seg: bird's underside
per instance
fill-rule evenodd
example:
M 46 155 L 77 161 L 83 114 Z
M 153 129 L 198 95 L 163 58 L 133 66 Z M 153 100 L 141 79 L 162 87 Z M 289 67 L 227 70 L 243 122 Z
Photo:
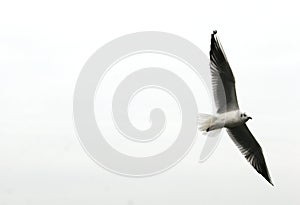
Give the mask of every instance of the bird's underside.
M 215 129 L 226 128 L 229 135 L 244 156 L 256 170 L 260 174 L 271 184 L 273 185 L 267 167 L 261 147 L 248 128 L 246 124 L 247 121 L 252 118 L 248 116 L 244 113 L 240 112 L 235 87 L 235 79 L 223 49 L 216 35 L 216 31 L 215 30 L 211 36 L 210 65 L 212 80 L 212 84 L 215 102 L 217 109 L 217 115 L 214 116 L 205 114 L 200 114 L 199 117 L 200 120 L 199 125 L 200 130 L 208 132 Z

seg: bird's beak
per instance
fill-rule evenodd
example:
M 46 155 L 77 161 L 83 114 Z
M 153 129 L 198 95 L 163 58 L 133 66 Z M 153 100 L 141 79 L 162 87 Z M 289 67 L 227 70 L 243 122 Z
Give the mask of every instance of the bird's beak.
M 252 117 L 247 118 L 250 119 L 252 120 Z

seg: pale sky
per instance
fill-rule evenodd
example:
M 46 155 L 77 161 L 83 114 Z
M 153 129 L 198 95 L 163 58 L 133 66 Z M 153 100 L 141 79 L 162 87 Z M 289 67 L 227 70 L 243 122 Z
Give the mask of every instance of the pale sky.
M 112 1 L 49 1 L 45 3 L 41 1 L 2 1 L 0 9 L 0 156 L 0 204 L 6 205 L 25 204 L 73 204 L 137 205 L 226 204 L 299 204 L 300 176 L 300 140 L 298 132 L 300 109 L 299 76 L 300 60 L 300 51 L 299 6 L 297 1 L 199 1 Z M 109 41 L 126 34 L 141 31 L 163 31 L 178 35 L 192 42 L 208 54 L 211 31 L 217 29 L 237 82 L 237 91 L 240 107 L 254 118 L 248 124 L 254 135 L 262 146 L 271 176 L 276 187 L 271 187 L 246 161 L 225 132 L 215 153 L 203 165 L 197 162 L 206 136 L 199 136 L 190 153 L 177 165 L 168 171 L 156 176 L 138 179 L 122 177 L 111 173 L 101 168 L 89 158 L 80 145 L 73 126 L 72 107 L 74 87 L 82 66 L 97 49 Z

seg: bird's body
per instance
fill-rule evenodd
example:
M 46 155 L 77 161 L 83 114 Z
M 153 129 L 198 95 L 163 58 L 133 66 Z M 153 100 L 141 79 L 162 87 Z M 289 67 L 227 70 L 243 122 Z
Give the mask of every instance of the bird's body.
M 201 121 L 203 122 L 199 122 L 200 125 L 199 130 L 208 132 L 214 130 L 224 128 L 232 128 L 240 125 L 251 119 L 251 118 L 247 116 L 239 110 L 235 110 L 227 112 L 226 112 L 215 115 L 199 114 L 199 121 L 203 120 Z
M 198 115 L 199 131 L 208 132 L 218 129 L 226 128 L 229 135 L 234 142 L 245 157 L 251 164 L 269 183 L 273 185 L 271 180 L 263 154 L 260 146 L 248 128 L 246 124 L 247 121 L 252 118 L 241 112 L 238 104 L 235 86 L 235 79 L 223 49 L 216 35 L 217 31 L 214 31 L 211 37 L 210 64 L 214 97 L 217 110 L 217 115 L 201 114 Z

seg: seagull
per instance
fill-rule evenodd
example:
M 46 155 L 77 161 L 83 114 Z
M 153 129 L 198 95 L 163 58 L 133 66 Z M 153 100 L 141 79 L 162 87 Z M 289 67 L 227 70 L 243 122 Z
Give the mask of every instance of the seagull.
M 228 134 L 248 161 L 256 170 L 260 174 L 273 186 L 267 167 L 261 147 L 252 134 L 246 124 L 246 122 L 252 118 L 245 113 L 240 111 L 237 98 L 235 86 L 235 79 L 232 71 L 224 51 L 217 36 L 217 31 L 213 31 L 211 35 L 210 60 L 210 68 L 211 72 L 213 93 L 217 111 L 217 115 L 201 114 L 198 115 L 198 129 L 203 132 L 209 132 L 218 129 L 226 128 Z

